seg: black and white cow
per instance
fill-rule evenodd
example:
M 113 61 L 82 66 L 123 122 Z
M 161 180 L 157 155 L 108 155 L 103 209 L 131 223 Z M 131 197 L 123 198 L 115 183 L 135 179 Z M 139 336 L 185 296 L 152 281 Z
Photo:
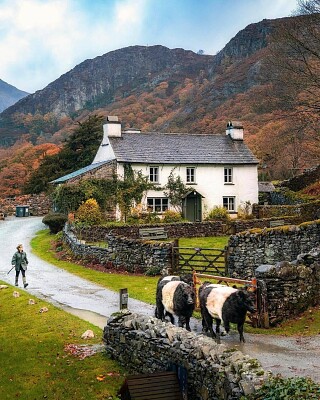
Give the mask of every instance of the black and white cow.
M 209 331 L 212 337 L 216 337 L 219 344 L 220 342 L 220 325 L 222 320 L 226 331 L 228 333 L 230 329 L 230 323 L 236 323 L 240 337 L 240 342 L 245 342 L 243 334 L 243 328 L 247 312 L 254 312 L 254 303 L 251 294 L 245 290 L 235 288 L 217 284 L 212 284 L 205 282 L 199 289 L 199 296 L 202 319 L 203 331 L 205 332 Z M 216 322 L 216 333 L 214 332 L 212 326 L 214 318 Z
M 178 324 L 181 328 L 185 325 L 187 330 L 191 331 L 190 324 L 190 319 L 195 307 L 195 293 L 193 287 L 185 282 L 184 282 L 175 278 L 181 278 L 174 276 L 167 276 L 159 279 L 157 286 L 156 299 L 156 310 L 155 314 L 158 319 L 165 320 L 165 316 L 169 316 L 171 323 L 175 324 L 173 315 L 178 316 Z
M 156 298 L 160 298 L 158 297 L 161 296 L 161 291 L 163 286 L 167 283 L 173 281 L 181 281 L 186 283 L 193 287 L 193 275 L 191 274 L 184 274 L 180 275 L 169 275 L 159 278 L 157 285 L 156 294 Z M 161 319 L 162 317 L 158 315 L 158 311 L 156 306 L 155 314 L 156 318 L 157 318 Z

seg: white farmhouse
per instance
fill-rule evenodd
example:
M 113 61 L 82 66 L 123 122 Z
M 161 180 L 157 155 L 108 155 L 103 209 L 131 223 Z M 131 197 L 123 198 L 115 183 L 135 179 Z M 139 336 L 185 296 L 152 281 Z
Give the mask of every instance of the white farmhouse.
M 230 215 L 235 217 L 239 206 L 246 202 L 258 203 L 258 161 L 243 141 L 243 128 L 240 122 L 229 121 L 227 125 L 226 134 L 158 133 L 160 132 L 144 133 L 135 129 L 122 131 L 121 124 L 116 117 L 109 116 L 103 127 L 103 139 L 94 159 L 91 165 L 67 175 L 52 182 L 58 184 L 75 181 L 92 177 L 109 179 L 115 171 L 118 177 L 124 177 L 124 165 L 130 164 L 133 170 L 140 171 L 149 178 L 150 182 L 163 187 L 167 184 L 169 175 L 173 171 L 175 176 L 179 175 L 186 186 L 190 186 L 190 190 L 184 198 L 183 207 L 184 217 L 191 221 L 201 221 L 205 215 L 215 206 L 223 206 L 229 211 Z M 160 214 L 171 208 L 169 200 L 162 191 L 150 190 L 143 196 L 142 205 L 146 208 Z

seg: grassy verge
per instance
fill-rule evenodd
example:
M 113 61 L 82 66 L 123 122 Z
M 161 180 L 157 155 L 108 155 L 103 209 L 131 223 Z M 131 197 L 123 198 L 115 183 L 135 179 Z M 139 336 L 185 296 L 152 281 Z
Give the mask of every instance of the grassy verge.
M 130 297 L 146 302 L 150 304 L 155 304 L 155 296 L 157 277 L 138 276 L 125 274 L 115 274 L 96 271 L 74 263 L 59 260 L 56 258 L 51 244 L 55 237 L 49 234 L 49 230 L 44 230 L 37 233 L 31 242 L 32 249 L 35 254 L 41 258 L 55 265 L 68 271 L 117 292 L 120 288 L 127 287 Z M 277 335 L 313 335 L 320 334 L 320 306 L 311 308 L 296 318 L 289 321 L 285 322 L 278 327 L 269 329 L 257 329 L 246 325 L 245 330 L 250 333 L 255 333 Z M 228 237 L 216 237 L 214 238 L 185 238 L 179 240 L 180 246 L 191 247 L 212 247 L 223 248 L 227 243 Z M 195 313 L 196 318 L 200 316 L 200 313 Z
M 31 242 L 32 251 L 40 258 L 58 267 L 66 270 L 83 278 L 103 286 L 114 291 L 118 291 L 122 288 L 128 288 L 128 290 L 130 297 L 143 301 L 150 304 L 155 304 L 155 290 L 158 277 L 150 277 L 142 275 L 117 274 L 97 271 L 87 268 L 83 265 L 77 264 L 71 261 L 67 261 L 59 260 L 52 249 L 52 242 L 56 236 L 50 235 L 49 230 L 43 230 L 38 232 Z
M 0 384 L 1 399 L 20 399 L 24 400 L 45 399 L 81 399 L 85 400 L 110 399 L 116 399 L 116 393 L 124 380 L 123 371 L 116 362 L 107 359 L 104 352 L 99 352 L 89 357 L 82 359 L 67 351 L 66 345 L 87 345 L 89 349 L 94 344 L 102 344 L 102 330 L 39 299 L 22 290 L 19 291 L 20 297 L 14 297 L 13 292 L 17 289 L 9 285 L 7 289 L 0 290 L 0 361 L 1 365 Z M 95 332 L 95 339 L 81 339 L 81 335 L 89 329 Z M 39 310 L 43 307 L 48 307 L 48 312 L 40 313 Z M 29 304 L 29 299 L 34 300 L 35 304 Z M 6 283 L 0 281 L 0 285 Z

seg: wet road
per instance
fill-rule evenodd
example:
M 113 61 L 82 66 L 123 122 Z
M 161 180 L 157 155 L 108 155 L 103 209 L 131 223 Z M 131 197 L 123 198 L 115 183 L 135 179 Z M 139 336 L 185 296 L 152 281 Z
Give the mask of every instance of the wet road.
M 58 268 L 40 259 L 31 253 L 30 241 L 36 232 L 46 227 L 41 223 L 42 217 L 27 217 L 23 218 L 10 217 L 4 221 L 0 221 L 0 280 L 14 284 L 14 270 L 8 275 L 7 273 L 11 267 L 11 258 L 16 249 L 17 244 L 22 243 L 28 255 L 29 263 L 27 274 L 27 280 L 29 284 L 27 291 L 36 297 L 41 298 L 69 312 L 102 328 L 104 327 L 107 317 L 119 310 L 119 294 L 87 281 Z M 239 344 L 238 333 L 233 331 L 230 336 L 222 337 L 222 342 L 229 347 L 236 347 L 244 353 L 258 359 L 265 370 L 271 370 L 274 374 L 279 373 L 286 377 L 301 376 L 309 376 L 316 381 L 320 382 L 320 334 L 313 337 L 298 336 L 289 338 L 269 335 L 250 335 L 245 332 L 246 344 Z M 154 315 L 154 306 L 129 298 L 129 309 L 140 314 Z M 192 330 L 200 333 L 200 322 L 194 319 L 191 324 Z M 21 280 L 20 276 L 19 288 L 21 291 Z
M 0 279 L 13 285 L 14 283 L 14 269 L 8 276 L 7 272 L 11 269 L 11 259 L 19 243 L 23 244 L 28 256 L 29 264 L 26 274 L 29 285 L 27 291 L 33 295 L 52 303 L 67 311 L 93 323 L 98 326 L 104 327 L 107 318 L 113 313 L 119 310 L 119 294 L 104 288 L 56 267 L 41 259 L 31 253 L 30 242 L 35 233 L 40 230 L 47 227 L 41 223 L 42 217 L 9 217 L 4 221 L 0 221 Z M 154 307 L 133 299 L 129 299 L 129 308 L 139 313 L 153 315 L 154 313 Z M 22 279 L 20 275 L 19 280 L 19 289 L 22 289 Z

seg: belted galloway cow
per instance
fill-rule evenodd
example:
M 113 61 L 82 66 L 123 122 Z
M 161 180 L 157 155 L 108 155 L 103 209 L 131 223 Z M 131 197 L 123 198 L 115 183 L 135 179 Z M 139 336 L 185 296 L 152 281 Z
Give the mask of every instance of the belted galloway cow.
M 210 332 L 211 336 L 216 339 L 219 344 L 220 342 L 220 325 L 222 320 L 227 334 L 230 330 L 230 323 L 236 323 L 240 337 L 240 342 L 245 342 L 243 331 L 244 323 L 246 318 L 247 312 L 254 313 L 254 304 L 252 294 L 244 290 L 222 285 L 205 282 L 199 289 L 199 296 L 202 319 L 203 332 Z M 213 318 L 216 322 L 216 332 L 213 331 Z
M 195 293 L 193 287 L 180 279 L 180 277 L 174 276 L 167 276 L 159 279 L 157 286 L 156 297 L 156 307 L 155 316 L 164 321 L 166 316 L 169 316 L 171 323 L 174 324 L 174 315 L 178 316 L 178 325 L 181 327 L 185 326 L 188 331 L 191 331 L 190 324 L 190 319 L 195 307 Z

